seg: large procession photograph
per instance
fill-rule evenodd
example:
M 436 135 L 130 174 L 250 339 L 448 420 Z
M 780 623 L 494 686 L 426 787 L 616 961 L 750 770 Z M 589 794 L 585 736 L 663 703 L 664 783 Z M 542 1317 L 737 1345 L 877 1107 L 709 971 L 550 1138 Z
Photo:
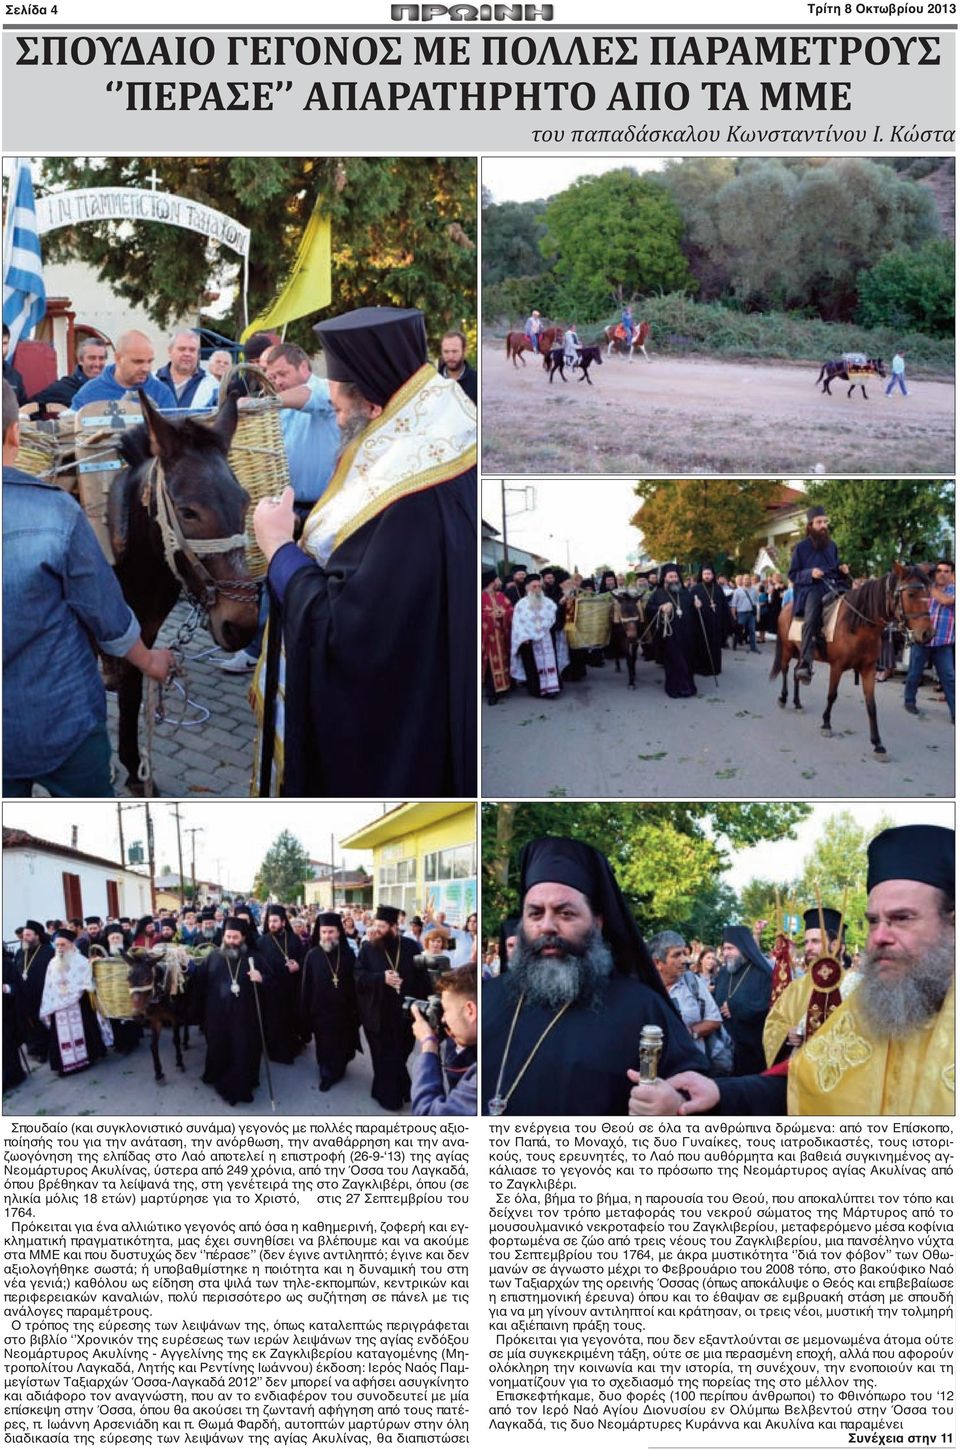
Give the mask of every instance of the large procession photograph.
M 955 824 L 953 802 L 732 802 L 683 800 L 664 802 L 485 802 L 482 808 L 483 932 L 481 1027 L 481 1113 L 533 1117 L 738 1115 L 788 1117 L 952 1115 L 955 1109 Z
M 3 796 L 468 796 L 476 793 L 476 165 L 472 157 L 21 158 L 4 164 Z
M 483 158 L 481 166 L 483 421 L 483 474 L 555 475 L 823 473 L 827 476 L 953 472 L 955 443 L 955 166 L 949 157 L 700 157 L 624 162 L 623 158 Z
M 485 797 L 716 797 L 773 799 L 953 797 L 955 786 L 955 487 L 952 479 L 810 479 L 483 480 L 481 557 L 482 786 Z
M 17 1116 L 294 1115 L 473 1115 L 476 1111 L 477 1011 L 477 847 L 475 802 L 329 802 L 321 806 L 261 802 L 72 804 L 7 802 L 3 814 L 3 1111 Z

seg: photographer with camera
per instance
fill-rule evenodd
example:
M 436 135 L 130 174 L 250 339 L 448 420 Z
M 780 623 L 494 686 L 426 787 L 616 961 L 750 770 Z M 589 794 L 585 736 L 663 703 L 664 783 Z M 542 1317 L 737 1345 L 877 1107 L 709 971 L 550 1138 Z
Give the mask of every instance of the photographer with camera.
M 413 1068 L 412 1114 L 422 1116 L 457 1115 L 475 1116 L 477 1109 L 477 1039 L 478 1035 L 477 970 L 475 963 L 442 974 L 436 985 L 441 1004 L 438 1011 L 435 998 L 426 1003 L 411 1002 L 410 1008 L 417 1045 Z M 440 1015 L 446 1030 L 442 1068 L 440 1050 Z

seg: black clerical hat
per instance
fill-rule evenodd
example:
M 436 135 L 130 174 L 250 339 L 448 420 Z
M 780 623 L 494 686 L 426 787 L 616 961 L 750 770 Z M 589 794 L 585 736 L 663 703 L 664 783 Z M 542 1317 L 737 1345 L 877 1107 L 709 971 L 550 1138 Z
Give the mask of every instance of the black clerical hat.
M 827 510 L 821 505 L 815 505 L 808 508 L 806 515 L 807 521 L 810 522 L 819 517 L 823 517 L 827 515 Z
M 313 329 L 324 350 L 328 380 L 355 384 L 366 399 L 383 407 L 405 382 L 427 362 L 428 354 L 424 314 L 418 309 L 374 308 L 359 309 L 316 324 Z
M 724 926 L 722 936 L 722 942 L 734 945 L 746 961 L 772 975 L 772 968 L 764 956 L 751 931 L 745 926 L 737 924 Z
M 38 936 L 42 938 L 46 936 L 46 931 L 42 924 L 37 921 L 29 918 L 25 923 L 25 928 L 30 930 Z
M 250 923 L 239 917 L 232 916 L 225 919 L 223 925 L 224 931 L 229 930 L 238 931 L 246 935 Z
M 527 843 L 522 850 L 520 861 L 520 884 L 521 906 L 530 887 L 546 882 L 560 883 L 579 891 L 589 899 L 594 913 L 603 918 L 602 934 L 612 949 L 616 971 L 621 974 L 637 976 L 661 996 L 668 995 L 607 859 L 600 851 L 585 843 L 565 837 L 543 837 Z
M 93 915 L 85 917 L 85 925 L 101 925 L 101 917 Z
M 675 563 L 667 563 L 661 566 L 659 574 L 659 583 L 662 588 L 665 583 L 666 575 L 670 572 L 677 572 L 678 578 L 682 575 L 679 566 Z
M 833 908 L 823 907 L 822 911 L 825 928 L 830 940 L 835 940 L 839 933 L 841 924 L 841 914 Z M 803 921 L 805 931 L 820 930 L 820 913 L 819 908 L 811 908 L 804 913 Z
M 342 919 L 339 913 L 333 912 L 321 912 L 315 921 L 318 926 L 333 926 L 339 928 L 342 926 Z
M 532 572 L 527 574 L 523 584 L 525 588 L 533 582 L 542 582 L 542 576 L 537 572 Z
M 118 935 L 125 936 L 124 928 L 116 921 L 107 923 L 103 933 L 104 937 L 108 938 L 112 935 Z
M 955 893 L 955 832 L 947 828 L 934 825 L 915 824 L 887 829 L 875 837 L 868 845 L 867 891 L 872 891 L 875 886 L 887 880 L 912 880 L 938 887 L 953 901 Z
M 215 908 L 204 908 L 201 912 L 201 921 L 215 921 Z
M 285 907 L 276 903 L 272 903 L 264 908 L 262 915 L 265 920 L 272 916 L 276 916 L 282 919 L 285 924 L 289 921 Z
M 381 905 L 377 907 L 375 914 L 376 919 L 383 921 L 394 926 L 398 922 L 400 909 L 389 905 Z
M 481 588 L 487 588 L 498 576 L 497 570 L 493 568 L 487 568 L 482 570 L 481 575 Z
M 67 939 L 71 942 L 75 942 L 77 938 L 77 934 L 73 931 L 64 927 L 60 927 L 53 933 L 54 939 L 61 938 Z

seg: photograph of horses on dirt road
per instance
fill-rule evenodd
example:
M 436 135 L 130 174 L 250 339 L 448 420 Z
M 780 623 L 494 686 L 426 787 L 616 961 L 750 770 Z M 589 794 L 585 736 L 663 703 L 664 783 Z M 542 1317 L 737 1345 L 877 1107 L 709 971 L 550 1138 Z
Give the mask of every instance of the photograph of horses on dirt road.
M 954 456 L 954 169 L 939 158 L 693 157 L 629 165 L 585 158 L 582 175 L 551 195 L 549 171 L 538 161 L 486 159 L 482 165 L 482 471 L 515 475 L 808 473 L 823 476 L 952 472 Z

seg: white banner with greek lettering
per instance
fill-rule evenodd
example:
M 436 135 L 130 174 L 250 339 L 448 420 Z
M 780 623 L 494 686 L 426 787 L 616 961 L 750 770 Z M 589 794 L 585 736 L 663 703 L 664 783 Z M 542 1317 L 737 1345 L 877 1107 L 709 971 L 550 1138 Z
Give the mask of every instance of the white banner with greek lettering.
M 155 222 L 191 230 L 207 236 L 245 257 L 249 254 L 250 230 L 231 217 L 189 198 L 138 188 L 87 188 L 51 194 L 37 200 L 36 207 L 38 229 L 41 235 L 61 227 L 110 219 Z

